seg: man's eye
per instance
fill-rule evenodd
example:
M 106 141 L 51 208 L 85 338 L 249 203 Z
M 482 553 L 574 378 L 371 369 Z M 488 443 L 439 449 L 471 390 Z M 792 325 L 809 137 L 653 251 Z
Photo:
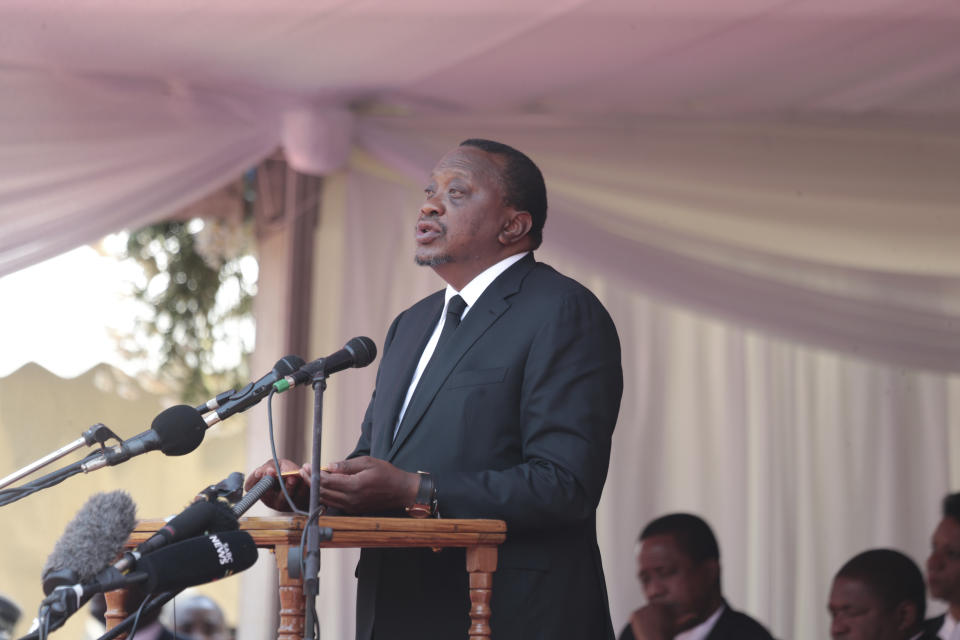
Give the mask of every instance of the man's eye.
M 458 197 L 463 195 L 463 193 L 460 189 L 454 188 L 452 188 L 448 190 L 448 194 L 453 197 Z
M 435 192 L 434 188 L 430 187 L 426 187 L 424 190 L 425 195 L 428 197 L 432 197 L 435 193 Z

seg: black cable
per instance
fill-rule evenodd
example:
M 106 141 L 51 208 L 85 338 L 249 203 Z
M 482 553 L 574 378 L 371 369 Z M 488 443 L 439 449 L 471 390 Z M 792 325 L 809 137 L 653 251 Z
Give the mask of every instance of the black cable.
M 268 430 L 272 456 L 277 476 L 279 486 L 292 512 L 300 515 L 309 516 L 308 512 L 297 508 L 286 488 L 284 480 L 281 473 L 281 469 L 275 443 L 273 419 L 272 404 L 272 400 L 277 390 L 271 388 L 267 398 L 268 408 Z
M 54 486 L 83 471 L 82 466 L 101 452 L 95 451 L 83 459 L 21 486 L 8 489 L 0 490 L 0 507 L 17 501 L 41 490 Z
M 147 595 L 141 603 L 137 610 L 136 615 L 133 622 L 133 627 L 129 635 L 128 634 L 127 640 L 133 640 L 135 636 L 141 615 L 145 607 L 151 600 L 150 595 Z

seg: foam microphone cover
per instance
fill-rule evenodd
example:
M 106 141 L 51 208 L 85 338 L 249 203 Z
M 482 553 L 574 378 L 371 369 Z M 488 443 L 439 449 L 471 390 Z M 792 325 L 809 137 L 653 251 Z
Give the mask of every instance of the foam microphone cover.
M 69 522 L 42 569 L 43 590 L 47 595 L 58 585 L 89 582 L 120 554 L 136 523 L 136 507 L 131 497 L 124 491 L 115 491 L 108 493 L 98 493 L 92 496 Z
M 156 416 L 151 425 L 151 429 L 156 432 L 160 440 L 160 449 L 164 454 L 173 456 L 184 455 L 191 452 L 197 448 L 203 440 L 207 426 L 201 414 L 195 409 L 187 405 L 176 405 L 165 410 Z
M 197 537 L 172 544 L 142 557 L 137 564 L 136 571 L 147 573 L 145 588 L 151 593 L 175 590 L 206 583 L 243 571 L 252 566 L 258 558 L 256 545 L 248 532 L 236 530 Z

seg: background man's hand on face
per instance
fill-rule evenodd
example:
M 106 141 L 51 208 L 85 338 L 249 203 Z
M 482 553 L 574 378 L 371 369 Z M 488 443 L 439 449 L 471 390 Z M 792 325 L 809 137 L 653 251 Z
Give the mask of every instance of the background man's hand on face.
M 675 628 L 674 619 L 675 613 L 669 605 L 659 604 L 649 604 L 634 611 L 629 621 L 636 640 L 671 640 L 675 634 Z

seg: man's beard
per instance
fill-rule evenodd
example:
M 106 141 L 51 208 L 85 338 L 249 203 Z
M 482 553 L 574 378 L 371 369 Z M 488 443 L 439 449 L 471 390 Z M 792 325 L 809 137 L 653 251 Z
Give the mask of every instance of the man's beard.
M 449 254 L 441 254 L 441 255 L 423 258 L 419 256 L 415 256 L 415 263 L 420 266 L 434 267 L 450 263 L 454 260 Z

